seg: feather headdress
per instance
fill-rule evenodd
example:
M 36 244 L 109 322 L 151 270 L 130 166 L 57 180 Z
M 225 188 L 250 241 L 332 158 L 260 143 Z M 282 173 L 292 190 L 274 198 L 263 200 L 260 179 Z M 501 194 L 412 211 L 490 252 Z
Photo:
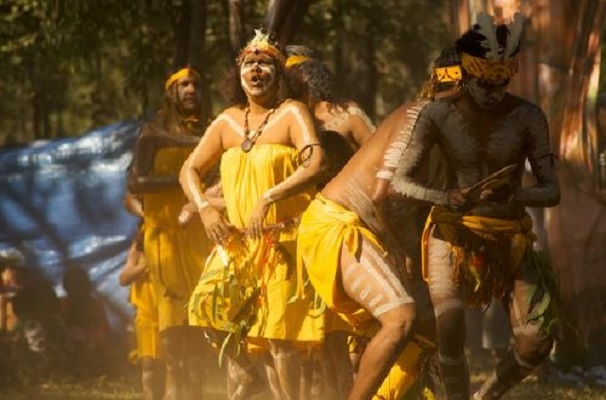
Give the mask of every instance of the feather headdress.
M 516 12 L 513 17 L 512 21 L 507 25 L 509 33 L 508 36 L 504 53 L 504 58 L 511 57 L 516 51 L 520 43 L 520 41 L 524 27 L 524 18 L 520 12 Z
M 493 17 L 485 13 L 478 13 L 476 26 L 470 31 L 470 35 L 475 34 L 481 38 L 466 42 L 469 47 L 460 49 L 462 53 L 462 66 L 470 75 L 497 83 L 510 79 L 517 73 L 519 68 L 518 61 L 514 56 L 518 48 L 524 25 L 524 17 L 518 13 L 514 14 L 511 22 L 506 25 L 496 25 Z M 472 49 L 477 46 L 484 50 L 482 57 L 477 50 Z M 466 33 L 463 37 L 471 38 Z
M 241 51 L 237 59 L 237 63 L 240 64 L 247 55 L 251 53 L 266 53 L 268 54 L 282 64 L 285 62 L 285 55 L 278 47 L 277 43 L 273 39 L 271 34 L 259 29 L 255 29 L 255 35 Z
M 496 30 L 496 26 L 494 23 L 494 18 L 486 13 L 478 13 L 477 22 L 478 28 L 475 30 L 486 38 L 480 44 L 487 50 L 485 58 L 491 61 L 502 61 L 503 50 L 500 46 L 497 37 Z

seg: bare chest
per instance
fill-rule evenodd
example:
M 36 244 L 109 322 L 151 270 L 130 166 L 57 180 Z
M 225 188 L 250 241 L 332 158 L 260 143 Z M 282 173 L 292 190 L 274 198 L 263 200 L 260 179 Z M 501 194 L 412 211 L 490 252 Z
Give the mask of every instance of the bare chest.
M 526 156 L 525 150 L 527 133 L 526 125 L 519 113 L 514 110 L 508 113 L 497 115 L 470 115 L 452 108 L 450 113 L 441 121 L 439 128 L 439 141 L 452 166 L 459 171 L 473 171 L 483 176 L 490 172 L 511 164 L 517 164 L 523 161 Z

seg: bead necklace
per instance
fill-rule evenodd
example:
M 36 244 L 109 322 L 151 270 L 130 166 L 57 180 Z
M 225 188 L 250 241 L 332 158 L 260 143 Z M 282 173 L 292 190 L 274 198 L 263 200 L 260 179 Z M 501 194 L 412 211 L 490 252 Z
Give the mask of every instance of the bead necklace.
M 241 144 L 241 148 L 246 154 L 252 149 L 258 138 L 260 136 L 270 117 L 275 111 L 275 108 L 270 109 L 257 129 L 253 133 L 251 137 L 250 135 L 249 120 L 250 106 L 248 106 L 245 112 L 245 116 L 244 135 L 245 138 Z

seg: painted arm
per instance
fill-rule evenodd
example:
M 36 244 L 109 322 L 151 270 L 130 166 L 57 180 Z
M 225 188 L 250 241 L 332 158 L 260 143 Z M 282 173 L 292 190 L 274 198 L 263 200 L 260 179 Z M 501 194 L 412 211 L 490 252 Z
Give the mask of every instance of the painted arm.
M 263 222 L 271 203 L 296 195 L 316 183 L 320 179 L 325 166 L 325 157 L 311 117 L 306 106 L 300 102 L 293 101 L 284 106 L 290 108 L 285 116 L 288 120 L 288 126 L 292 145 L 299 150 L 302 161 L 299 167 L 287 178 L 265 192 L 259 200 L 251 215 L 249 223 L 249 234 L 253 237 L 258 237 L 262 234 Z
M 221 212 L 212 207 L 204 192 L 205 192 L 204 178 L 211 169 L 219 160 L 224 150 L 222 139 L 222 131 L 225 126 L 218 117 L 207 129 L 203 137 L 183 165 L 179 177 L 179 182 L 189 202 L 193 204 L 201 219 L 209 238 L 217 243 L 221 242 L 225 236 L 229 234 L 230 229 L 225 221 Z
M 225 200 L 223 196 L 221 183 L 220 182 L 205 190 L 204 194 L 210 206 L 223 213 L 226 209 L 226 205 Z M 186 225 L 195 215 L 197 212 L 196 206 L 192 203 L 188 203 L 183 206 L 178 218 L 179 222 L 182 226 Z
M 525 206 L 536 207 L 551 207 L 557 205 L 560 200 L 560 191 L 555 172 L 554 163 L 555 157 L 550 145 L 548 124 L 544 114 L 537 106 L 533 106 L 527 119 L 528 123 L 527 129 L 528 133 L 528 139 L 527 146 L 528 152 L 527 156 L 530 163 L 532 172 L 536 180 L 536 184 L 531 187 L 521 187 L 517 189 L 512 200 Z
M 392 179 L 399 159 L 401 155 L 401 149 L 393 148 L 393 142 L 402 128 L 407 122 L 407 105 L 403 105 L 387 116 L 379 126 L 375 134 L 376 138 L 387 137 L 382 144 L 384 148 L 384 153 L 383 158 L 375 177 L 371 194 L 372 203 L 377 207 L 388 195 Z
M 407 112 L 407 124 L 400 129 L 392 142 L 387 148 L 385 158 L 385 164 L 389 171 L 395 168 L 393 179 L 391 183 L 394 190 L 400 194 L 415 199 L 436 204 L 445 205 L 451 202 L 450 196 L 447 191 L 430 188 L 420 184 L 411 176 L 418 165 L 428 154 L 433 144 L 434 126 L 430 116 L 436 103 L 419 103 L 419 106 L 411 107 Z

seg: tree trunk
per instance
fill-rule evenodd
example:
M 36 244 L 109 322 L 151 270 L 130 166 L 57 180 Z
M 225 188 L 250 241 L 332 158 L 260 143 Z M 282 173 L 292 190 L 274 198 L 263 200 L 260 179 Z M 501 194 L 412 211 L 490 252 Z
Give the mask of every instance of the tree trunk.
M 237 55 L 240 49 L 245 43 L 246 41 L 244 25 L 244 9 L 243 9 L 245 0 L 229 0 L 229 27 L 231 48 L 234 55 Z
M 190 24 L 188 46 L 188 63 L 201 71 L 202 85 L 203 88 L 208 88 L 208 80 L 205 72 L 206 70 L 205 44 L 206 34 L 206 21 L 207 17 L 206 0 L 190 0 Z M 203 99 L 201 119 L 205 122 L 208 118 L 212 108 L 210 90 L 202 90 Z
M 280 45 L 285 46 L 292 43 L 298 29 L 301 24 L 309 6 L 311 0 L 270 0 L 267 11 L 266 24 L 269 30 L 276 33 Z
M 375 100 L 378 84 L 378 74 L 375 62 L 376 46 L 373 28 L 374 21 L 369 17 L 370 13 L 358 12 L 364 14 L 364 18 L 352 18 L 348 27 L 341 18 L 343 14 L 340 8 L 349 6 L 347 2 L 339 2 L 333 11 L 337 39 L 334 49 L 334 58 L 336 82 L 339 92 L 346 98 L 354 100 L 365 110 L 373 120 L 376 116 Z
M 189 46 L 191 27 L 191 2 L 196 0 L 183 0 L 174 6 L 173 26 L 174 38 L 173 70 L 176 71 L 178 69 L 183 67 L 189 60 Z

